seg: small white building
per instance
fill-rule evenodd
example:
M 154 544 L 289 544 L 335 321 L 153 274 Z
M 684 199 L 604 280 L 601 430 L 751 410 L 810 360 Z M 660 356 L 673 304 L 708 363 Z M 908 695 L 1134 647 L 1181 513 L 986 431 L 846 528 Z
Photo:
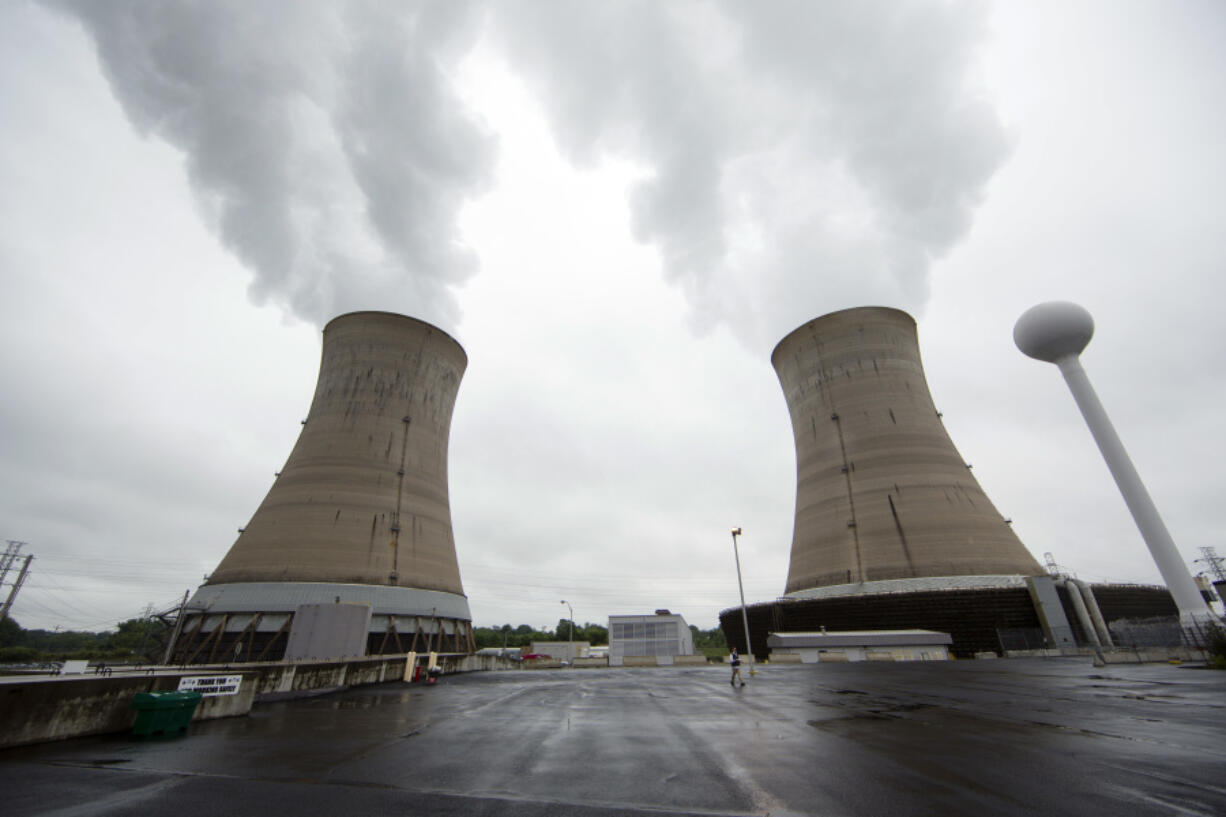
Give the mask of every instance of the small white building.
M 666 610 L 658 610 L 653 615 L 613 615 L 608 618 L 609 641 L 608 654 L 610 667 L 625 665 L 624 659 L 630 657 L 637 658 L 654 657 L 657 664 L 665 665 L 673 663 L 672 657 L 694 655 L 693 635 L 683 617 Z
M 800 663 L 867 661 L 910 661 L 949 660 L 952 637 L 949 633 L 915 629 L 915 630 L 772 633 L 767 638 L 771 660 L 782 662 L 799 658 Z

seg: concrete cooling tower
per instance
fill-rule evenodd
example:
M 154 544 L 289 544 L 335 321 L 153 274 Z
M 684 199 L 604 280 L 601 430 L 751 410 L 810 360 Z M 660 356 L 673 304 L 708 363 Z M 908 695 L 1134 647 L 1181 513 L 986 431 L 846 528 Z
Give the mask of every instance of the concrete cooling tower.
M 297 443 L 261 505 L 214 572 L 187 605 L 173 656 L 180 663 L 280 659 L 306 628 L 358 627 L 357 653 L 405 652 L 411 650 L 472 652 L 471 614 L 461 583 L 450 517 L 447 471 L 449 429 L 458 388 L 468 360 L 461 346 L 444 332 L 419 320 L 383 312 L 357 312 L 336 317 L 324 328 L 321 367 L 314 397 Z M 347 623 L 320 624 L 320 604 L 348 613 Z
M 905 312 L 887 308 L 860 308 L 837 312 L 809 322 L 782 339 L 771 356 L 791 414 L 797 461 L 797 495 L 787 594 L 803 594 L 816 588 L 937 577 L 980 577 L 1034 575 L 1043 572 L 980 487 L 946 431 L 931 397 L 920 358 L 915 321 Z
M 766 658 L 770 634 L 931 630 L 950 634 L 955 656 L 1036 649 L 1070 650 L 1110 643 L 1116 622 L 1147 616 L 1168 616 L 1175 608 L 1165 588 L 1086 584 L 1042 569 L 981 489 L 947 433 L 930 394 L 920 357 L 915 321 L 907 313 L 892 308 L 868 307 L 835 312 L 805 324 L 782 339 L 771 355 L 791 416 L 797 462 L 795 521 L 784 597 L 764 603 L 721 611 L 721 626 L 730 643 L 745 651 L 747 628 L 757 659 Z

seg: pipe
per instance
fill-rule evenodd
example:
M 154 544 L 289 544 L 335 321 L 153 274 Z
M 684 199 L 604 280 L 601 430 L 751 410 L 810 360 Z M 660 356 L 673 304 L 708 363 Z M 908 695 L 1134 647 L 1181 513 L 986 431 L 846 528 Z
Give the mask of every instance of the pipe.
M 1066 589 L 1068 596 L 1072 602 L 1078 620 L 1091 645 L 1096 648 L 1101 648 L 1101 644 L 1097 633 L 1092 623 L 1084 601 L 1075 585 L 1070 586 L 1070 580 L 1062 579 L 1057 582 Z
M 1086 582 L 1075 578 L 1073 581 L 1083 598 L 1092 619 L 1102 645 L 1108 647 L 1114 647 L 1113 641 L 1103 615 L 1090 585 Z

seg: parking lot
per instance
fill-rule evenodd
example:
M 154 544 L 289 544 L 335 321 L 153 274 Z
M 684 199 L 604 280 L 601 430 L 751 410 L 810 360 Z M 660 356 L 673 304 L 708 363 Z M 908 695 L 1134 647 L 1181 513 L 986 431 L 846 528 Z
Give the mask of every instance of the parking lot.
M 492 672 L 444 677 L 437 686 L 394 683 L 312 698 L 257 706 L 250 716 L 195 724 L 180 738 L 138 738 L 126 734 L 88 738 L 0 752 L 0 783 L 6 815 L 335 815 L 339 814 L 522 815 L 763 814 L 854 815 L 1226 815 L 1226 672 L 1166 665 L 1092 667 L 1085 658 L 926 663 L 763 666 L 743 690 L 730 687 L 727 667 Z

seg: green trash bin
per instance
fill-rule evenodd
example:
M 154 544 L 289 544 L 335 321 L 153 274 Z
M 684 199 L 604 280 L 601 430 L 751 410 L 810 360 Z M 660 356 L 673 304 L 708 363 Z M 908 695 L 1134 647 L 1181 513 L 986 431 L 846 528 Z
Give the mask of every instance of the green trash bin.
M 137 735 L 146 736 L 158 733 L 174 734 L 185 729 L 189 723 L 202 696 L 199 692 L 168 691 L 170 692 L 135 693 L 131 706 L 137 713 L 132 732 Z

